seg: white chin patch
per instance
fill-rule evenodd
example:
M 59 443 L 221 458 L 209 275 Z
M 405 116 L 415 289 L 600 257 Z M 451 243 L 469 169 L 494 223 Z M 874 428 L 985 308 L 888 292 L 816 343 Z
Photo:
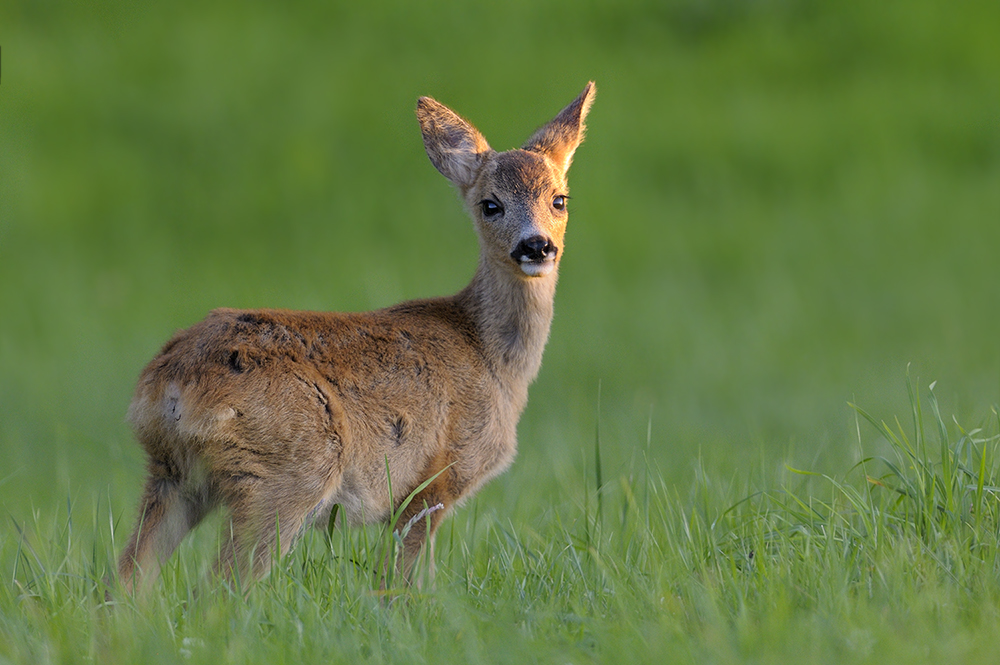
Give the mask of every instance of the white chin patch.
M 536 262 L 526 261 L 519 264 L 522 271 L 525 275 L 534 277 L 539 276 L 544 276 L 550 273 L 554 270 L 555 265 L 555 261 L 548 261 Z

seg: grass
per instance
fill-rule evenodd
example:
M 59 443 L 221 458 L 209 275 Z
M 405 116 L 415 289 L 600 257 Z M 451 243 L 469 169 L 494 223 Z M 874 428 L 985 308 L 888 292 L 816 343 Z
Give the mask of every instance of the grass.
M 769 0 L 646 0 L 344 3 L 178 2 L 157 6 L 12 1 L 0 8 L 0 662 L 310 661 L 324 659 L 588 662 L 618 660 L 709 662 L 968 660 L 997 652 L 995 406 L 1000 400 L 996 258 L 1000 240 L 999 9 L 996 2 Z M 383 531 L 314 533 L 246 598 L 211 582 L 209 570 L 221 517 L 183 545 L 150 606 L 104 606 L 102 581 L 132 519 L 144 462 L 123 420 L 137 373 L 170 334 L 218 306 L 361 310 L 461 289 L 475 269 L 475 238 L 448 186 L 427 162 L 412 113 L 417 96 L 431 94 L 470 117 L 498 149 L 516 145 L 592 80 L 600 90 L 571 173 L 572 211 L 551 339 L 519 431 L 519 460 L 446 523 L 438 545 L 438 587 L 384 604 L 366 567 Z M 899 389 L 906 369 L 937 384 Z
M 868 456 L 845 475 L 816 477 L 800 470 L 722 483 L 700 468 L 690 486 L 679 490 L 639 453 L 635 466 L 598 488 L 596 472 L 531 519 L 480 504 L 446 524 L 438 540 L 439 575 L 433 590 L 399 589 L 391 601 L 379 592 L 373 564 L 384 551 L 376 534 L 363 530 L 311 534 L 245 595 L 210 577 L 211 529 L 205 529 L 172 560 L 149 603 L 136 603 L 126 595 L 107 605 L 103 577 L 111 565 L 115 515 L 99 504 L 84 509 L 69 503 L 63 516 L 40 515 L 15 523 L 17 538 L 5 540 L 0 555 L 14 567 L 4 572 L 1 656 L 13 662 L 315 662 L 321 660 L 517 662 L 534 661 L 607 662 L 627 654 L 638 661 L 731 662 L 795 659 L 800 662 L 967 659 L 987 654 L 996 647 L 1000 566 L 1000 468 L 997 412 L 983 429 L 967 430 L 943 420 L 932 391 L 928 416 L 914 390 L 912 426 L 888 425 L 861 412 L 858 446 L 887 446 L 888 457 Z M 585 497 L 597 490 L 604 496 L 605 513 Z

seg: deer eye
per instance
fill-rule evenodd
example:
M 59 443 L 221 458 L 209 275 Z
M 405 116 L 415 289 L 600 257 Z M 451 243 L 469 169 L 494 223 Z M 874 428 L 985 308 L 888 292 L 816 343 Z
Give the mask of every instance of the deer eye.
M 480 206 L 484 217 L 490 218 L 502 213 L 504 208 L 493 200 L 487 199 L 480 202 Z
M 565 210 L 568 197 L 561 195 L 557 195 L 553 200 L 552 205 L 555 209 L 560 211 Z

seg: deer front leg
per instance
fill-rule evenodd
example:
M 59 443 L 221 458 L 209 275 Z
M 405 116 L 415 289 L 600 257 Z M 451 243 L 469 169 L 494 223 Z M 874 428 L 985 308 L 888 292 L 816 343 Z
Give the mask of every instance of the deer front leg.
M 393 542 L 400 537 L 402 541 L 401 557 L 395 550 L 388 554 L 381 571 L 383 590 L 388 584 L 390 571 L 402 577 L 407 583 L 414 584 L 419 588 L 425 584 L 432 585 L 435 572 L 434 551 L 434 536 L 460 495 L 455 489 L 454 474 L 447 468 L 425 488 L 415 495 L 403 511 L 394 527 Z
M 396 531 L 402 534 L 403 546 L 402 556 L 398 567 L 399 571 L 408 582 L 421 588 L 425 582 L 432 587 L 435 573 L 434 544 L 435 533 L 447 514 L 449 505 L 441 501 L 439 496 L 421 494 L 414 498 L 401 517 Z

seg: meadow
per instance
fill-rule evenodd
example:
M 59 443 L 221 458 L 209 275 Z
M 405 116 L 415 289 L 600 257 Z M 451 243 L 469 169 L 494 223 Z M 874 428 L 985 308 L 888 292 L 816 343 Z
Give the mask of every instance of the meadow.
M 6 1 L 0 13 L 0 663 L 493 662 L 956 662 L 989 657 L 1000 649 L 1000 308 L 1000 7 L 994 2 L 767 0 L 636 0 L 386 3 L 177 2 L 164 6 Z M 151 602 L 105 601 L 105 580 L 134 516 L 144 461 L 123 418 L 139 371 L 171 334 L 219 306 L 359 311 L 461 289 L 476 267 L 475 237 L 454 193 L 427 160 L 413 113 L 416 97 L 430 94 L 471 119 L 496 148 L 515 147 L 594 79 L 599 92 L 570 175 L 573 199 L 552 334 L 519 431 L 519 455 L 512 468 L 454 514 L 438 536 L 436 586 L 381 595 L 371 573 L 373 552 L 393 538 L 382 530 L 314 531 L 246 595 L 210 577 L 222 516 L 201 527 L 173 558 Z

